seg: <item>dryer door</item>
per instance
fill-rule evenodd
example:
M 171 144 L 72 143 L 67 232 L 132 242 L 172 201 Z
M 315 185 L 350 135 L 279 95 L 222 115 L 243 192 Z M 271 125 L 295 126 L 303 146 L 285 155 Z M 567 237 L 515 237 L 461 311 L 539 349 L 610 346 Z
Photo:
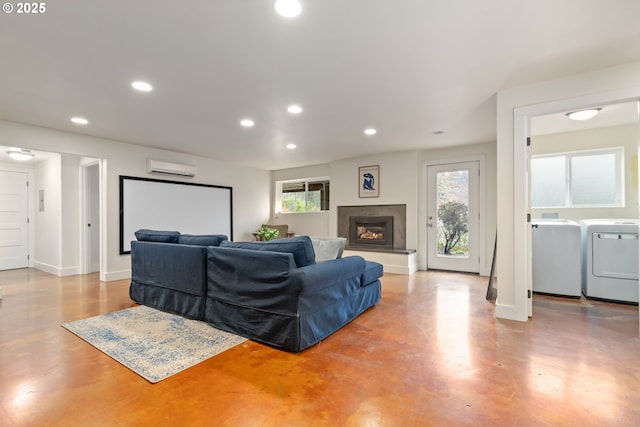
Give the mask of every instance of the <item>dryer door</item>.
M 638 234 L 632 233 L 626 233 L 596 232 L 592 234 L 592 251 L 593 261 L 592 266 L 593 276 L 634 280 L 638 279 Z

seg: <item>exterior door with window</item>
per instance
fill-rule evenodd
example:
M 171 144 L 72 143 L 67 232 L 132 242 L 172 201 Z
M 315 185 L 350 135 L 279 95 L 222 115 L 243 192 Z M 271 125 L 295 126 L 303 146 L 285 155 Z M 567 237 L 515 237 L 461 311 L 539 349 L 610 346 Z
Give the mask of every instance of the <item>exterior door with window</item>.
M 479 249 L 479 161 L 470 162 L 428 166 L 427 171 L 428 184 L 427 189 L 427 268 L 478 273 L 480 268 Z

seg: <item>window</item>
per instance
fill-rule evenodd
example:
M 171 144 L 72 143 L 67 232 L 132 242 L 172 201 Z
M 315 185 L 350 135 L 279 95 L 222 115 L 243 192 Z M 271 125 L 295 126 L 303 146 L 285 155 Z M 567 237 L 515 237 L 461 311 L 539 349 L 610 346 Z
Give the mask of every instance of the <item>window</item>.
M 287 181 L 278 181 L 276 184 L 277 193 L 276 204 L 276 209 L 283 213 L 300 212 L 308 212 L 329 211 L 330 182 L 328 178 L 315 178 L 310 179 Z
M 567 207 L 624 207 L 624 154 L 623 147 L 605 150 L 573 152 L 567 153 L 532 157 L 531 164 L 531 200 L 533 208 Z

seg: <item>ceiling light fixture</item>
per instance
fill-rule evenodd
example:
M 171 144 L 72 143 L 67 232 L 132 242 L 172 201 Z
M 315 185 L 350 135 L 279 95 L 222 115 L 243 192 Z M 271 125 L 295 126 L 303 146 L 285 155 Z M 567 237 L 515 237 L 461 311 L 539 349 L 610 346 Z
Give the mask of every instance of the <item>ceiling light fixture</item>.
M 287 111 L 291 114 L 300 114 L 303 110 L 301 109 L 303 108 L 298 105 L 295 104 L 288 106 Z
M 593 108 L 579 111 L 571 112 L 565 114 L 569 119 L 581 121 L 588 120 L 596 116 L 602 108 Z
M 296 144 L 290 143 L 286 145 L 286 148 L 292 150 L 296 148 L 297 147 Z
M 242 119 L 240 122 L 240 124 L 244 127 L 252 127 L 256 124 L 255 123 L 253 120 L 249 119 Z
M 368 128 L 364 130 L 365 135 L 370 136 L 372 136 L 376 134 L 377 132 L 377 130 L 373 128 Z
M 147 92 L 151 91 L 153 88 L 149 83 L 142 81 L 135 81 L 131 83 L 131 86 L 138 91 Z
M 302 8 L 302 3 L 298 0 L 276 0 L 274 3 L 274 8 L 277 13 L 282 16 L 288 18 L 292 18 L 296 17 L 301 14 Z
M 30 150 L 22 149 L 12 149 L 7 152 L 10 157 L 15 160 L 22 161 L 30 160 L 30 159 L 34 157 L 34 155 Z
M 74 124 L 84 125 L 88 124 L 88 120 L 84 118 L 80 117 L 72 117 L 71 120 L 71 122 L 76 123 Z

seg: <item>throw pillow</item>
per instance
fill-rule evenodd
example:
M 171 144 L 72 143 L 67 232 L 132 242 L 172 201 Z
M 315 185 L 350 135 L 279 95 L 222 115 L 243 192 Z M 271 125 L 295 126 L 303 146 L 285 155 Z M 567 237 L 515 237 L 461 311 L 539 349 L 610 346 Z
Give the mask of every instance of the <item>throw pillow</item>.
M 158 230 L 140 229 L 135 232 L 135 235 L 138 241 L 160 242 L 167 243 L 178 243 L 179 238 L 180 234 L 178 231 L 166 231 Z
M 197 235 L 181 234 L 179 237 L 178 243 L 181 244 L 193 245 L 202 246 L 219 246 L 222 241 L 228 240 L 227 235 Z
M 253 242 L 239 242 L 223 241 L 219 247 L 230 247 L 234 248 L 258 250 L 269 251 L 293 254 L 295 263 L 297 267 L 301 267 L 315 264 L 315 254 L 311 239 L 307 236 L 297 236 L 290 238 L 282 238 L 269 241 Z
M 321 262 L 341 258 L 346 244 L 347 238 L 339 237 L 334 238 L 330 237 L 311 237 L 311 239 L 314 249 L 316 257 L 316 262 Z

